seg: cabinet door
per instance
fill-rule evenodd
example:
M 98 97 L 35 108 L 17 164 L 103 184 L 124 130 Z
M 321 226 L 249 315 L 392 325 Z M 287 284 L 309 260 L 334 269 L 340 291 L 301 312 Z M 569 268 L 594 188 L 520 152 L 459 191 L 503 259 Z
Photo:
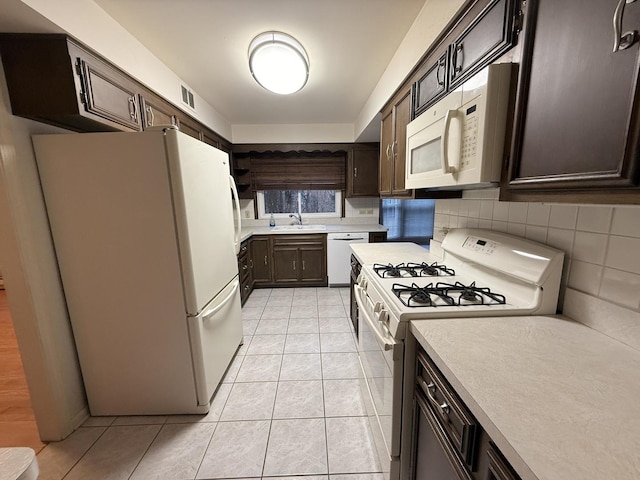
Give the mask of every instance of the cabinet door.
M 379 148 L 354 148 L 348 157 L 347 166 L 347 197 L 368 196 L 378 196 L 379 192 L 378 187 L 378 174 Z
M 299 271 L 301 268 L 300 262 L 298 256 L 298 248 L 294 246 L 280 246 L 276 245 L 273 249 L 274 265 L 274 283 L 294 283 L 298 281 L 299 275 Z
M 406 94 L 400 100 L 394 107 L 394 131 L 395 137 L 393 145 L 393 173 L 392 194 L 395 196 L 407 196 L 411 195 L 411 190 L 406 190 L 405 185 L 406 151 L 406 134 L 407 126 L 411 119 L 411 90 L 407 90 Z
M 181 117 L 178 122 L 178 124 L 180 131 L 201 141 L 201 130 L 199 125 L 195 121 Z
M 490 0 L 486 7 L 454 41 L 451 46 L 451 63 L 449 71 L 450 88 L 453 88 L 475 73 L 483 66 L 489 63 L 507 50 L 513 45 L 515 37 L 513 27 L 514 10 L 515 0 Z M 553 55 L 553 50 L 549 50 L 549 54 Z
M 272 273 L 270 256 L 269 241 L 269 237 L 253 237 L 250 246 L 250 266 L 252 270 L 253 280 L 254 285 L 268 284 L 272 282 Z
M 488 466 L 488 472 L 485 480 L 520 480 L 520 478 L 513 470 L 511 466 L 497 449 L 491 441 L 487 453 L 489 461 Z
M 314 283 L 316 284 L 320 282 L 326 284 L 327 280 L 326 269 L 326 251 L 322 245 L 309 245 L 299 247 L 299 255 L 301 266 L 299 273 L 299 279 L 301 283 Z
M 617 1 L 588 0 L 579 4 L 568 0 L 539 0 L 530 2 L 527 8 L 523 57 L 518 84 L 518 98 L 511 155 L 512 160 L 501 198 L 508 200 L 521 198 L 512 197 L 509 193 L 528 192 L 539 193 L 538 199 L 575 201 L 616 202 L 615 193 L 635 194 L 632 203 L 640 203 L 638 185 L 640 125 L 638 88 L 639 48 L 637 41 L 627 48 L 612 52 L 613 18 Z M 621 33 L 640 25 L 640 3 L 619 4 L 625 8 Z
M 144 129 L 155 126 L 170 126 L 176 124 L 176 119 L 173 113 L 173 107 L 169 104 L 159 99 L 154 99 L 147 96 L 142 96 L 141 99 L 143 126 Z
M 426 73 L 415 83 L 414 102 L 414 117 L 419 115 L 445 94 L 448 80 L 447 75 L 448 50 L 445 50 L 428 68 Z
M 214 147 L 219 148 L 220 146 L 220 142 L 216 135 L 215 135 L 210 131 L 206 130 L 202 130 L 202 141 Z
M 394 138 L 393 121 L 393 107 L 386 112 L 383 112 L 381 123 L 380 157 L 379 162 L 379 191 L 380 195 L 391 195 L 392 176 L 393 168 L 393 156 L 392 151 Z
M 87 58 L 78 58 L 78 64 L 81 75 L 81 80 L 83 91 L 82 98 L 86 112 L 119 124 L 135 131 L 140 131 L 143 127 L 138 105 L 137 86 L 100 61 Z

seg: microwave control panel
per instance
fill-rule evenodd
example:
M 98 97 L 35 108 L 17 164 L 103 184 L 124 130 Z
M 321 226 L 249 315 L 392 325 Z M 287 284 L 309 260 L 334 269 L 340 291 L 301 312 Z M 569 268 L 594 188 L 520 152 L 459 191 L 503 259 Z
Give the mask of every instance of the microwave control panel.
M 478 139 L 478 117 L 476 105 L 475 104 L 464 110 L 463 133 L 461 151 L 460 168 L 463 169 L 469 166 L 472 159 L 476 156 Z

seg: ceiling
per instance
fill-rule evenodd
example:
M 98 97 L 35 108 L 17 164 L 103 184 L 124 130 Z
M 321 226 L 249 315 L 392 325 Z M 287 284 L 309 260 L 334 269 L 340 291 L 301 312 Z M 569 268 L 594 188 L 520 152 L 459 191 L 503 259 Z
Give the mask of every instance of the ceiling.
M 233 125 L 353 123 L 426 0 L 113 0 L 94 1 L 142 43 Z M 283 96 L 267 92 L 253 80 L 249 72 L 247 51 L 250 42 L 258 34 L 272 29 L 291 34 L 304 45 L 310 60 L 309 82 L 301 91 L 289 96 Z

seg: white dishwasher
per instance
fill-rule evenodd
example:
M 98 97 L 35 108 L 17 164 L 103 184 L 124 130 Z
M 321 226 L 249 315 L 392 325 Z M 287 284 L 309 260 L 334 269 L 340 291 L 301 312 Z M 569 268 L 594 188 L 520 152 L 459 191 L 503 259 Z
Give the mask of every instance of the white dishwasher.
M 368 243 L 368 232 L 362 232 L 358 233 L 328 233 L 327 238 L 327 262 L 328 280 L 329 286 L 349 285 L 350 281 L 350 258 L 351 252 L 350 245 L 354 243 Z

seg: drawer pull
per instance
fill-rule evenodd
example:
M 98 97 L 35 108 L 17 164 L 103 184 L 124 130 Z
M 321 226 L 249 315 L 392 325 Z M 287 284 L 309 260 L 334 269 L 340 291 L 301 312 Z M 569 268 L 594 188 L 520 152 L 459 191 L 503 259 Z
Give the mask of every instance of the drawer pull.
M 441 405 L 436 399 L 434 394 L 436 387 L 434 383 L 430 382 L 426 387 L 427 394 L 429 399 L 432 404 L 438 407 L 443 415 L 447 416 L 450 410 L 450 406 L 444 401 Z

